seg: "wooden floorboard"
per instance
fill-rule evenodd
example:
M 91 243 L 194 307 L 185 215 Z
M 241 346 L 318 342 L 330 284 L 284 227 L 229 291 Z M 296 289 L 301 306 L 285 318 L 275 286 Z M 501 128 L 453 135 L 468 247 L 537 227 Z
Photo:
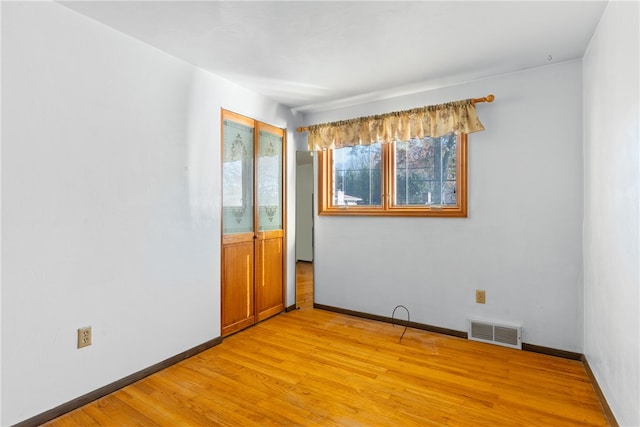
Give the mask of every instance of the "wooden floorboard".
M 581 362 L 465 340 L 410 328 L 399 344 L 402 327 L 311 308 L 303 308 L 277 316 L 227 338 L 219 345 L 50 422 L 47 426 L 284 426 L 528 426 L 604 426 L 608 424 Z
M 314 297 L 314 289 L 313 266 L 312 262 L 298 261 L 296 264 L 296 306 L 299 308 L 309 308 L 313 307 Z
M 223 343 L 50 422 L 49 426 L 356 426 L 607 426 L 607 421 L 582 364 L 577 361 L 505 348 L 410 328 L 399 343 L 402 327 L 313 308 L 313 263 L 297 262 L 296 310 L 275 317 L 225 339 Z

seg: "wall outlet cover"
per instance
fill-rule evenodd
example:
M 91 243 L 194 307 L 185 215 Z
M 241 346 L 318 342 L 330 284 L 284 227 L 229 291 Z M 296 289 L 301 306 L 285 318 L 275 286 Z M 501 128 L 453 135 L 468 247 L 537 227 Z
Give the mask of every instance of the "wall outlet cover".
M 87 327 L 79 328 L 77 332 L 78 333 L 77 342 L 77 348 L 81 348 L 92 345 L 92 335 L 91 326 Z

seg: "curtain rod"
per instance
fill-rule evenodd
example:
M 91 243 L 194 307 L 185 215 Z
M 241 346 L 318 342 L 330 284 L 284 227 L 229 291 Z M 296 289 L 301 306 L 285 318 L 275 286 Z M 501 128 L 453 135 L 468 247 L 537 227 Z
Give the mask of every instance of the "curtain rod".
M 494 101 L 495 97 L 493 94 L 490 94 L 485 97 L 479 98 L 475 98 L 470 101 L 474 105 L 477 103 L 487 102 L 490 103 Z M 309 131 L 309 127 L 298 127 L 296 131 L 301 132 Z

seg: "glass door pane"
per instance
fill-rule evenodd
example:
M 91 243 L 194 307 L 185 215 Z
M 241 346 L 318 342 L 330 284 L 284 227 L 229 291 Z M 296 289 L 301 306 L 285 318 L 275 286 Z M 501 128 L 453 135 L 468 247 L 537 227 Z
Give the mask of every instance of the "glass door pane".
M 228 120 L 223 120 L 223 177 L 222 181 L 223 202 L 223 234 L 231 234 L 253 232 L 254 228 L 253 219 L 253 183 L 254 129 L 248 126 Z
M 257 168 L 257 195 L 259 226 L 259 231 L 279 230 L 283 228 L 282 217 L 282 198 L 283 178 L 282 174 L 283 162 L 283 136 L 272 133 L 261 129 L 259 133 Z

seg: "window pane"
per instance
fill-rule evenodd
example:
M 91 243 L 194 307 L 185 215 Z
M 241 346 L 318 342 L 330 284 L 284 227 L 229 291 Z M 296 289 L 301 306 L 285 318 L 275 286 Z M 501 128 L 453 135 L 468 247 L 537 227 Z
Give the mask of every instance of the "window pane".
M 333 150 L 333 163 L 332 167 L 333 179 L 333 206 L 381 206 L 382 180 L 382 148 L 380 142 L 366 146 L 347 147 Z
M 438 138 L 413 139 L 405 142 L 396 142 L 394 159 L 395 169 L 395 206 L 440 205 L 457 205 L 456 184 L 457 174 L 456 157 L 457 136 L 451 133 Z

